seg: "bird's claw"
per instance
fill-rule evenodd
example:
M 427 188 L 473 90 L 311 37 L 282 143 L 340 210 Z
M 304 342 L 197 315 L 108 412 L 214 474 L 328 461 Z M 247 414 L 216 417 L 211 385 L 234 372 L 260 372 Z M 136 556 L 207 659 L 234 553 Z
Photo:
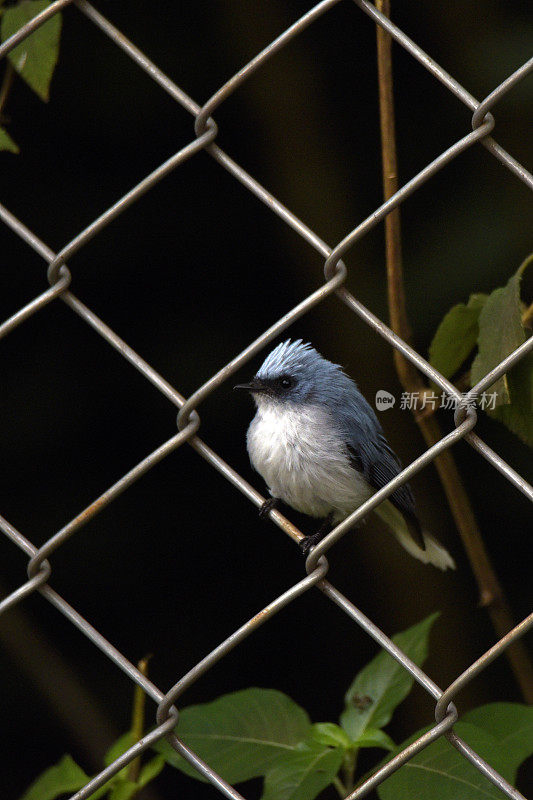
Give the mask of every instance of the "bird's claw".
M 311 548 L 315 546 L 323 537 L 322 533 L 320 530 L 317 534 L 307 536 L 300 541 L 299 544 L 301 551 L 306 557 Z
M 306 557 L 311 548 L 315 546 L 330 532 L 332 523 L 332 514 L 330 513 L 316 533 L 308 536 L 299 541 L 299 546 Z
M 306 537 L 301 540 L 300 539 L 299 546 L 304 556 L 307 556 L 308 553 L 311 548 L 313 543 L 308 540 L 314 537 L 306 536 Z

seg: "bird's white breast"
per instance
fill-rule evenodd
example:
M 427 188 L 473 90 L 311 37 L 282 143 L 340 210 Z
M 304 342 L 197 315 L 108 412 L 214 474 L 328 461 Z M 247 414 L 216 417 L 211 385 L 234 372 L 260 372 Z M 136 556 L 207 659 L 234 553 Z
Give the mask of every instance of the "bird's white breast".
M 266 399 L 260 402 L 257 413 L 249 427 L 247 437 L 248 450 L 252 464 L 265 480 L 273 497 L 279 498 L 299 511 L 315 517 L 324 517 L 333 511 L 335 519 L 341 519 L 357 507 L 372 494 L 372 490 L 363 477 L 351 466 L 346 446 L 332 422 L 329 412 L 321 406 L 302 406 L 277 403 Z

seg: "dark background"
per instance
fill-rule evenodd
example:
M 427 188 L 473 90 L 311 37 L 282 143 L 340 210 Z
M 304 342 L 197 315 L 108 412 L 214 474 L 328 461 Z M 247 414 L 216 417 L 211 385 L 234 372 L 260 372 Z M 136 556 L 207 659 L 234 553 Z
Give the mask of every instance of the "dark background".
M 272 323 L 322 283 L 323 259 L 204 152 L 177 169 L 70 260 L 72 291 L 186 397 Z M 258 521 L 256 508 L 189 447 L 184 445 L 130 488 L 53 555 L 51 585 L 133 662 L 151 652 L 150 677 L 165 691 L 225 637 L 305 574 L 299 549 L 271 523 Z M 56 301 L 1 341 L 2 514 L 37 547 L 175 431 L 175 408 L 66 306 Z M 354 5 L 344 1 L 315 23 L 255 75 L 216 111 L 221 146 L 332 246 L 382 202 L 374 26 Z M 153 169 L 193 138 L 193 119 L 73 7 L 65 11 L 60 57 L 47 106 L 17 79 L 8 104 L 9 129 L 22 154 L 0 154 L 3 203 L 56 251 Z M 68 751 L 91 773 L 113 738 L 128 728 L 133 684 L 40 596 L 30 597 L 2 619 L 3 800 L 14 800 L 40 771 Z M 504 284 L 531 250 L 531 197 L 525 186 L 479 145 L 450 164 L 402 206 L 406 290 L 415 346 L 424 356 L 441 317 L 451 305 Z M 478 605 L 477 589 L 433 466 L 413 480 L 421 517 L 455 556 L 458 572 L 442 574 L 413 560 L 372 523 L 340 542 L 330 554 L 331 581 L 390 635 L 440 608 L 426 671 L 443 688 L 497 639 L 486 614 Z M 370 638 L 316 590 L 292 604 L 216 666 L 184 695 L 186 705 L 252 685 L 279 688 L 308 709 L 313 721 L 336 720 L 351 677 L 378 651 Z M 199 103 L 310 7 L 308 0 L 198 3 L 99 2 L 95 5 Z M 528 58 L 533 24 L 527 2 L 411 2 L 394 9 L 394 20 L 477 98 L 481 99 Z M 529 613 L 531 506 L 487 463 L 462 442 L 453 449 L 491 556 L 507 592 L 517 621 Z M 400 179 L 403 183 L 470 129 L 470 112 L 408 55 L 394 47 Z M 400 395 L 390 347 L 333 297 L 290 328 L 287 335 L 307 339 L 356 378 L 370 401 L 379 387 Z M 244 439 L 253 405 L 231 391 L 232 379 L 201 405 L 201 437 L 261 492 L 264 484 L 249 466 Z M 0 311 L 3 320 L 46 288 L 45 263 L 4 226 L 1 231 Z M 349 289 L 376 314 L 387 321 L 383 226 L 357 243 L 347 258 Z M 525 80 L 497 106 L 495 137 L 520 161 L 531 168 L 531 80 Z M 499 658 L 458 697 L 459 710 L 494 700 L 521 700 L 505 658 Z M 519 472 L 531 481 L 531 452 L 503 427 L 481 415 L 477 431 Z M 416 425 L 398 406 L 380 417 L 395 450 L 407 464 L 425 449 Z M 433 719 L 432 702 L 416 687 L 388 729 L 397 742 Z M 216 791 L 168 769 L 145 796 L 214 798 Z M 26 557 L 6 539 L 1 544 L 3 595 L 25 582 Z M 245 380 L 260 365 L 259 357 L 236 377 Z M 450 412 L 442 414 L 443 431 L 453 426 Z M 259 782 L 244 788 L 250 798 L 257 796 Z

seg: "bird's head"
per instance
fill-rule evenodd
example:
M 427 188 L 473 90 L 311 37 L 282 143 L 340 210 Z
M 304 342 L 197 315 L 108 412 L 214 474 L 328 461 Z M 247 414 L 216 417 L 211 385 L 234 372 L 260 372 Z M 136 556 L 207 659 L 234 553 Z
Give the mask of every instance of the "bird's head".
M 300 340 L 293 341 L 287 340 L 276 347 L 267 357 L 250 383 L 238 385 L 234 388 L 248 389 L 258 405 L 266 403 L 285 404 L 319 403 L 328 401 L 340 388 L 340 384 L 345 377 L 340 367 L 325 359 L 309 344 L 304 343 Z

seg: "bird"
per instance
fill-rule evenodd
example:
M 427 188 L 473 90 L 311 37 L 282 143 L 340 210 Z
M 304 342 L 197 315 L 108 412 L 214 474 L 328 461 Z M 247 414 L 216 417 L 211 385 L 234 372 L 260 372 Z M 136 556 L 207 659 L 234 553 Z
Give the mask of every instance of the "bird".
M 257 409 L 247 431 L 247 448 L 252 467 L 263 477 L 271 497 L 263 503 L 259 513 L 264 516 L 281 501 L 299 512 L 324 521 L 317 533 L 305 537 L 300 545 L 306 554 L 333 526 L 344 519 L 398 474 L 402 468 L 399 460 L 389 445 L 376 415 L 356 384 L 343 370 L 341 366 L 326 359 L 310 343 L 288 339 L 273 349 L 250 382 L 234 387 L 250 392 Z M 453 558 L 434 536 L 422 529 L 416 513 L 414 496 L 409 485 L 405 482 L 375 508 L 375 512 L 383 519 L 401 545 L 413 556 L 425 564 L 431 564 L 442 570 L 456 567 Z

